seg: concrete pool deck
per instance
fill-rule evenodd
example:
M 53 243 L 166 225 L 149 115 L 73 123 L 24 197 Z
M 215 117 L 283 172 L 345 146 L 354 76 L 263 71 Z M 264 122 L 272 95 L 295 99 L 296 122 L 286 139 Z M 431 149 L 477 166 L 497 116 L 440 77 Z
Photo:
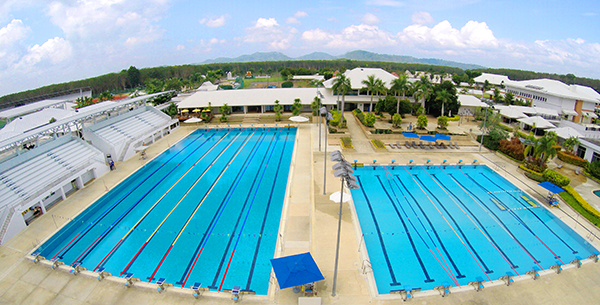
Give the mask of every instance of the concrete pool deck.
M 121 283 L 105 280 L 101 282 L 90 276 L 70 274 L 63 270 L 54 270 L 45 265 L 33 263 L 26 258 L 27 254 L 85 208 L 148 161 L 135 158 L 116 164 L 117 170 L 109 173 L 90 183 L 61 202 L 0 248 L 0 304 L 210 304 L 232 304 L 228 293 L 207 293 L 198 299 L 193 298 L 190 291 L 178 292 L 172 288 L 160 294 L 154 289 L 137 287 L 128 289 Z M 367 279 L 369 275 L 362 272 L 359 245 L 355 232 L 356 228 L 348 204 L 343 205 L 341 245 L 336 297 L 331 297 L 338 210 L 340 204 L 329 201 L 329 195 L 340 189 L 340 180 L 332 176 L 331 162 L 327 160 L 327 182 L 325 196 L 323 190 L 324 153 L 318 151 L 318 129 L 316 124 L 300 124 L 289 183 L 291 187 L 286 196 L 287 203 L 283 211 L 281 232 L 282 238 L 277 247 L 277 256 L 311 251 L 326 280 L 317 283 L 318 294 L 323 304 L 393 304 L 401 302 L 398 296 L 373 297 Z M 443 298 L 438 295 L 418 298 L 413 301 L 429 304 L 587 304 L 596 303 L 600 298 L 600 263 L 586 263 L 580 268 L 567 268 L 560 274 L 552 273 L 544 274 L 536 281 L 529 279 L 518 280 L 510 287 L 487 287 L 480 292 L 471 291 L 455 293 Z M 543 200 L 544 192 L 517 172 L 516 166 L 502 157 L 489 152 L 477 153 L 477 147 L 429 151 L 406 149 L 375 152 L 349 115 L 349 130 L 355 145 L 355 152 L 343 152 L 348 160 L 369 163 L 375 158 L 379 164 L 389 164 L 392 160 L 405 165 L 409 159 L 420 165 L 429 160 L 438 165 L 444 160 L 455 164 L 460 158 L 468 163 L 475 159 L 487 164 L 514 184 L 539 201 Z M 242 296 L 240 303 L 257 304 L 297 304 L 299 295 L 290 289 L 278 290 L 274 284 L 268 297 Z M 561 210 L 552 210 L 555 214 L 589 240 L 592 236 L 582 228 L 582 224 L 599 237 L 600 232 L 580 218 L 567 206 L 561 205 Z M 147 149 L 148 158 L 154 157 L 193 131 L 195 127 L 183 126 Z M 598 184 L 588 181 L 577 188 L 600 189 Z M 329 143 L 328 152 L 339 149 L 339 143 Z M 599 249 L 598 240 L 594 238 L 594 244 Z

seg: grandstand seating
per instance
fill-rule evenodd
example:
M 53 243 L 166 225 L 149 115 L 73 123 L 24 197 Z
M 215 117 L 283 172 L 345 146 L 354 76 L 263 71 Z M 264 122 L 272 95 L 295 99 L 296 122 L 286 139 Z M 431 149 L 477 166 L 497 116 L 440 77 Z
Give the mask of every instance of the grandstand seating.
M 103 127 L 95 131 L 95 133 L 110 143 L 115 144 L 125 141 L 137 138 L 144 134 L 151 132 L 162 125 L 167 124 L 170 120 L 168 117 L 158 112 L 152 111 L 145 111 Z
M 12 204 L 16 202 L 22 202 L 35 195 L 45 188 L 66 178 L 69 174 L 73 174 L 87 164 L 89 164 L 91 159 L 97 158 L 99 162 L 104 162 L 99 152 L 84 142 L 74 139 L 19 164 L 1 173 L 0 174 L 0 202 L 7 204 Z

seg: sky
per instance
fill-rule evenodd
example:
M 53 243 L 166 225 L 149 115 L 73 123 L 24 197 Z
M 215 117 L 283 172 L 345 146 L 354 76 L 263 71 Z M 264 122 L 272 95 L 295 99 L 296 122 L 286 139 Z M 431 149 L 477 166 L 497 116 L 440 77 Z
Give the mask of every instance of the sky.
M 41 86 L 87 78 L 121 70 L 133 66 L 140 68 L 169 65 L 192 64 L 219 57 L 235 57 L 246 54 L 276 51 L 294 58 L 317 51 L 339 56 L 354 49 L 379 53 L 443 59 L 497 68 L 508 68 L 565 74 L 572 73 L 581 77 L 600 78 L 600 7 L 596 1 L 586 0 L 577 2 L 549 0 L 425 0 L 263 1 L 121 0 L 0 0 L 0 96 Z

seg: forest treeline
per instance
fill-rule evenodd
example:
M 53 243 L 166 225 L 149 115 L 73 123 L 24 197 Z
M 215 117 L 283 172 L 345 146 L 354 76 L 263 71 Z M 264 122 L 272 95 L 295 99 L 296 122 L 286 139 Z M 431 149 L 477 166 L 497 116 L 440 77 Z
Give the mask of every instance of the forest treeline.
M 143 89 L 147 84 L 157 80 L 165 83 L 169 80 L 178 79 L 186 82 L 191 85 L 198 85 L 194 82 L 205 80 L 199 75 L 209 75 L 215 71 L 222 73 L 229 71 L 234 75 L 245 75 L 247 71 L 260 75 L 278 73 L 284 75 L 294 74 L 299 75 L 306 75 L 318 73 L 328 75 L 336 71 L 343 71 L 359 67 L 374 67 L 381 68 L 389 72 L 395 72 L 399 74 L 407 70 L 412 71 L 425 71 L 435 73 L 449 73 L 461 76 L 471 74 L 462 69 L 454 67 L 409 63 L 362 61 L 340 59 L 342 60 L 310 60 L 276 61 L 233 63 L 217 63 L 197 65 L 164 66 L 138 69 L 134 67 L 120 71 L 86 79 L 51 85 L 7 95 L 0 97 L 0 106 L 12 102 L 76 88 L 91 87 L 94 96 L 106 91 L 116 93 L 137 88 Z M 475 71 L 506 75 L 512 80 L 520 80 L 546 78 L 559 80 L 568 84 L 578 84 L 591 87 L 600 92 L 600 80 L 580 77 L 570 74 L 565 75 L 510 69 L 488 69 L 476 69 Z

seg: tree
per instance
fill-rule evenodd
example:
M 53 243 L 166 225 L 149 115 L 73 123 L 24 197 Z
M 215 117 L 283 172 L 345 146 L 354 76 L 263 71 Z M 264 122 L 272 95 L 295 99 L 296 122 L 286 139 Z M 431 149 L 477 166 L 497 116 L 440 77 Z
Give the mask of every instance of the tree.
M 531 154 L 532 154 L 535 146 L 537 142 L 537 138 L 534 136 L 533 132 L 530 132 L 524 140 L 523 143 L 524 147 L 525 145 L 524 152 L 524 156 L 527 157 Z
M 392 80 L 392 85 L 390 89 L 396 95 L 397 99 L 397 104 L 396 113 L 400 113 L 400 99 L 398 94 L 402 92 L 402 99 L 405 99 L 406 92 L 408 89 L 408 82 L 407 77 L 405 74 L 401 74 L 397 79 Z
M 373 127 L 375 122 L 376 122 L 376 116 L 372 113 L 370 112 L 366 114 L 364 119 L 366 127 Z
M 428 123 L 427 117 L 423 114 L 420 114 L 417 120 L 417 128 L 420 129 L 425 129 L 427 127 Z
M 441 116 L 443 117 L 444 115 L 444 107 L 445 103 L 450 101 L 452 97 L 450 93 L 445 89 L 443 89 L 441 90 L 436 92 L 436 96 L 435 100 L 439 100 L 442 104 Z
M 342 94 L 341 115 L 340 127 L 344 127 L 344 118 L 343 114 L 345 105 L 345 95 L 352 90 L 351 85 L 351 80 L 344 75 L 345 74 L 340 74 L 334 82 L 333 86 L 337 88 L 338 92 Z
M 295 116 L 299 115 L 301 113 L 302 107 L 301 100 L 298 98 L 296 98 L 293 103 L 291 109 L 292 107 L 292 114 Z
M 153 78 L 150 78 L 145 80 L 145 90 L 147 94 L 150 94 L 159 92 L 163 91 L 164 84 L 161 80 Z
M 100 101 L 113 100 L 114 98 L 114 97 L 109 91 L 105 91 L 100 94 L 99 99 Z
M 94 103 L 92 98 L 91 97 L 83 96 L 84 97 L 77 98 L 76 101 L 76 109 L 82 108 L 93 104 Z
M 563 144 L 563 145 L 566 151 L 572 154 L 573 154 L 573 152 L 576 145 L 577 147 L 580 143 L 577 137 L 571 137 L 567 139 L 566 138 Z
M 176 78 L 170 78 L 165 82 L 164 89 L 165 90 L 181 91 L 182 87 L 182 83 L 181 83 L 180 79 Z
M 511 92 L 507 92 L 504 99 L 504 104 L 506 105 L 510 105 L 514 104 L 514 96 Z
M 431 84 L 428 79 L 424 76 L 422 76 L 417 87 L 418 88 L 414 94 L 416 100 L 421 100 L 422 98 L 421 106 L 422 104 L 422 114 L 426 113 L 425 112 L 425 103 L 429 98 L 432 92 L 432 88 Z
M 163 109 L 163 112 L 172 117 L 178 114 L 178 112 L 177 105 L 175 103 L 171 103 L 167 108 Z
M 280 121 L 281 119 L 281 115 L 283 111 L 283 106 L 278 103 L 280 103 L 279 100 L 275 100 L 275 105 L 273 109 L 275 113 L 275 117 L 276 121 Z
M 318 114 L 318 110 L 320 109 L 321 105 L 321 99 L 318 97 L 316 95 L 311 104 L 311 108 L 313 116 L 317 116 Z
M 494 102 L 497 104 L 501 104 L 503 101 L 502 97 L 498 88 L 494 88 Z
M 555 148 L 557 138 L 555 133 L 551 132 L 547 132 L 544 136 L 538 139 L 536 145 L 534 149 L 534 156 L 539 159 L 542 160 L 542 164 L 545 164 L 549 158 L 552 158 L 556 156 L 557 152 Z
M 491 86 L 488 80 L 485 80 L 485 81 L 482 86 L 482 94 L 481 98 L 483 99 L 485 95 L 485 93 L 490 87 Z
M 231 112 L 231 108 L 226 104 L 228 103 L 224 103 L 219 109 L 221 116 L 220 121 L 222 122 L 226 122 L 228 121 L 228 117 L 227 117 Z
M 141 75 L 139 70 L 134 66 L 130 66 L 128 70 L 127 71 L 127 82 L 130 88 L 133 88 L 137 86 L 141 83 Z
M 395 127 L 397 128 L 401 126 L 402 121 L 402 117 L 399 113 L 395 113 L 392 117 L 392 121 L 393 127 Z
M 441 129 L 446 129 L 448 125 L 448 117 L 443 116 L 439 116 L 437 120 L 438 126 Z
M 375 77 L 375 75 L 369 75 L 366 80 L 363 80 L 362 83 L 364 85 L 363 89 L 366 89 L 369 94 L 370 92 L 371 99 L 369 108 L 369 112 L 372 112 L 373 100 L 373 96 L 374 94 L 378 94 L 383 91 L 385 87 L 384 86 L 383 81 L 380 79 Z

